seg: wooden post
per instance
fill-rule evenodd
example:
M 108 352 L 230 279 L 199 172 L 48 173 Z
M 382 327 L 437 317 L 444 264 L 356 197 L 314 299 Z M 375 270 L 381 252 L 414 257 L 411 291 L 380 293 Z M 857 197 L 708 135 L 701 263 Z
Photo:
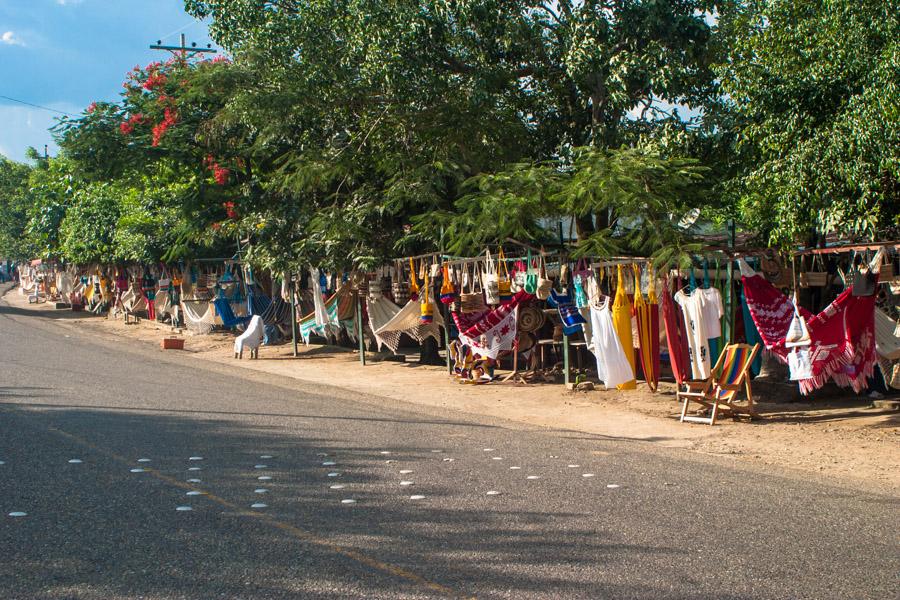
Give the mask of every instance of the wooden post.
M 362 300 L 358 291 L 356 291 L 356 310 L 357 330 L 359 346 L 360 362 L 362 366 L 366 365 L 365 349 L 364 328 L 362 309 Z
M 449 336 L 450 320 L 451 318 L 449 306 L 444 305 L 443 311 L 444 315 L 444 339 L 446 358 L 446 365 L 449 374 L 453 375 L 453 368 L 449 351 L 450 335 Z
M 570 370 L 569 347 L 568 340 L 569 336 L 564 331 L 562 343 L 563 347 L 563 357 L 564 379 L 564 384 L 568 387 L 570 383 Z
M 297 325 L 296 302 L 295 283 L 293 274 L 291 276 L 291 281 L 289 282 L 290 288 L 291 318 L 293 358 L 298 356 L 298 338 Z

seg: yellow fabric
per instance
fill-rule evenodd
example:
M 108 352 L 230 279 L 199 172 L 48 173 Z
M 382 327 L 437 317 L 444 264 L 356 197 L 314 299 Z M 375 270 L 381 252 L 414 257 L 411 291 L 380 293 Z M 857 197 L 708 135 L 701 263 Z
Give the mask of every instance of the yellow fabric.
M 409 288 L 410 294 L 418 294 L 419 288 L 416 278 L 416 271 L 413 259 L 411 258 L 409 259 L 410 271 L 410 279 Z
M 622 266 L 618 265 L 618 271 L 617 288 L 612 310 L 613 325 L 621 343 L 633 372 L 635 372 L 635 359 L 632 333 L 631 312 L 631 305 L 628 300 L 626 292 Z M 633 378 L 631 381 L 618 385 L 616 389 L 625 390 L 636 389 L 636 382 Z M 640 294 L 638 289 L 636 296 Z

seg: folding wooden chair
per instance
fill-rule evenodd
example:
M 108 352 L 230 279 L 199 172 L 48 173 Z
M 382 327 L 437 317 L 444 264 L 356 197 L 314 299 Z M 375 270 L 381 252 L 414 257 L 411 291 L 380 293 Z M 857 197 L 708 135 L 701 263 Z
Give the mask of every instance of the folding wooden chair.
M 752 418 L 756 415 L 749 374 L 749 369 L 760 347 L 758 343 L 752 346 L 745 344 L 730 344 L 725 347 L 709 377 L 703 381 L 684 382 L 687 390 L 677 392 L 677 398 L 684 401 L 680 421 L 695 422 L 714 425 L 720 409 L 729 411 L 732 415 L 745 414 Z M 709 417 L 704 417 L 687 415 L 691 401 L 712 409 Z M 735 398 L 742 387 L 746 389 L 746 404 L 738 404 Z

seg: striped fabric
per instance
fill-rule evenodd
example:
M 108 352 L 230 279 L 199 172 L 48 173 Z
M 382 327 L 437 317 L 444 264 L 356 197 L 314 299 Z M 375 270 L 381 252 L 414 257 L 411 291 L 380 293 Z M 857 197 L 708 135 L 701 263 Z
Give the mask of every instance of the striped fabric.
M 717 380 L 718 386 L 733 385 L 740 383 L 741 376 L 748 359 L 751 354 L 752 348 L 735 345 L 728 345 L 725 350 L 725 357 L 721 364 L 721 371 Z M 719 388 L 718 393 L 719 397 L 724 397 L 734 392 L 732 391 Z

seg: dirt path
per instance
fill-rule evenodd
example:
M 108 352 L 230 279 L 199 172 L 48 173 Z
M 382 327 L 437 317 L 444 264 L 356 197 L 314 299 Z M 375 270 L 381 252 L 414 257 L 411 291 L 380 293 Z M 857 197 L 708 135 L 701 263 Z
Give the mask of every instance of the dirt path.
M 470 413 L 500 417 L 533 426 L 584 432 L 614 438 L 637 440 L 733 459 L 761 467 L 772 466 L 806 471 L 850 485 L 863 485 L 894 493 L 900 488 L 900 413 L 872 408 L 867 397 L 830 399 L 800 404 L 762 404 L 765 417 L 754 422 L 722 420 L 715 427 L 679 423 L 673 385 L 662 384 L 660 393 L 652 393 L 645 387 L 629 392 L 607 391 L 569 392 L 559 385 L 461 385 L 448 376 L 443 368 L 408 363 L 382 362 L 360 366 L 357 353 L 332 346 L 301 347 L 300 357 L 292 358 L 290 345 L 261 348 L 259 361 L 232 359 L 233 335 L 224 332 L 198 337 L 187 332 L 185 350 L 196 357 L 233 366 L 339 387 L 366 394 Z M 13 290 L 3 297 L 11 305 L 22 309 L 55 312 L 54 319 L 78 332 L 155 344 L 171 331 L 169 327 L 148 321 L 135 325 L 67 310 L 56 311 L 52 304 L 29 305 L 25 297 Z

